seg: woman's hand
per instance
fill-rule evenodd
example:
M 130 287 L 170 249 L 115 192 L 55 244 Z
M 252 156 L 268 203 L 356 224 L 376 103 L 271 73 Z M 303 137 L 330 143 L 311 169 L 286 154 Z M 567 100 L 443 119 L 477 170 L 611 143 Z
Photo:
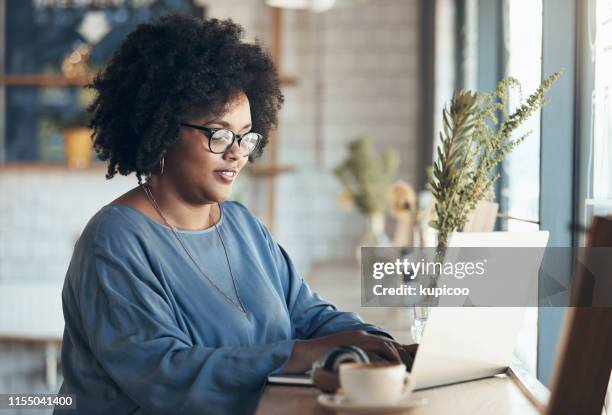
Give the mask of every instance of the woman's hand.
M 283 372 L 288 373 L 298 373 L 303 372 L 311 368 L 313 363 L 320 358 L 329 350 L 334 347 L 348 345 L 356 346 L 365 351 L 371 361 L 385 361 L 397 363 L 404 362 L 396 346 L 398 343 L 389 338 L 382 336 L 370 334 L 362 330 L 337 333 L 319 338 L 300 340 L 296 341 L 291 356 L 283 368 Z
M 411 371 L 418 348 L 418 344 L 404 345 L 398 343 L 394 343 L 395 346 L 400 356 L 402 363 L 404 363 L 408 371 Z

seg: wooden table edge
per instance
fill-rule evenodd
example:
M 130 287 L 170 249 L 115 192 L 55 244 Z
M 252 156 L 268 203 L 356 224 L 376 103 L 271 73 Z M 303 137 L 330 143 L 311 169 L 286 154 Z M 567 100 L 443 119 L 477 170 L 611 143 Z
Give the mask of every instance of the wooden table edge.
M 530 373 L 519 363 L 514 363 L 508 367 L 506 371 L 507 376 L 514 382 L 521 391 L 529 400 L 540 413 L 544 414 L 546 411 L 550 394 L 549 390 L 534 376 Z

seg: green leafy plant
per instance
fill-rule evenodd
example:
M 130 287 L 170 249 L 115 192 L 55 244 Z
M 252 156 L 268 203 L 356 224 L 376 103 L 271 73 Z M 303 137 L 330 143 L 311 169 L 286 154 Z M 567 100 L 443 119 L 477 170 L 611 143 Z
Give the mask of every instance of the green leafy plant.
M 479 201 L 487 198 L 493 191 L 492 187 L 499 175 L 495 173 L 495 169 L 513 149 L 523 141 L 532 131 L 527 132 L 517 138 L 512 138 L 512 133 L 530 116 L 546 104 L 545 93 L 560 76 L 562 72 L 556 72 L 544 80 L 541 84 L 526 100 L 522 100 L 513 112 L 509 112 L 509 90 L 514 87 L 520 91 L 520 83 L 514 78 L 508 77 L 498 83 L 493 93 L 480 95 L 471 91 L 458 91 L 453 96 L 448 107 L 443 109 L 443 128 L 440 134 L 440 142 L 436 151 L 436 158 L 433 164 L 429 186 L 434 198 L 436 218 L 428 224 L 438 231 L 437 255 L 439 259 L 443 257 L 448 245 L 448 238 L 452 232 L 463 228 L 467 220 L 467 216 L 476 206 Z
M 372 154 L 371 142 L 366 138 L 359 138 L 349 143 L 349 156 L 334 169 L 334 173 L 341 182 L 349 196 L 354 206 L 364 214 L 381 213 L 385 210 L 389 188 L 396 175 L 399 161 L 396 152 L 386 151 L 380 157 Z
M 47 113 L 49 120 L 55 128 L 61 131 L 77 128 L 88 128 L 91 117 L 87 111 L 83 110 L 72 110 L 68 111 L 56 110 L 47 111 Z
M 94 99 L 95 93 L 87 88 L 80 88 L 76 94 L 76 100 L 72 101 L 63 96 L 62 100 L 68 101 L 68 103 L 62 102 L 51 105 L 45 110 L 46 117 L 53 127 L 61 131 L 78 128 L 88 128 L 91 120 L 91 113 L 86 109 Z M 67 91 L 62 94 L 68 94 Z

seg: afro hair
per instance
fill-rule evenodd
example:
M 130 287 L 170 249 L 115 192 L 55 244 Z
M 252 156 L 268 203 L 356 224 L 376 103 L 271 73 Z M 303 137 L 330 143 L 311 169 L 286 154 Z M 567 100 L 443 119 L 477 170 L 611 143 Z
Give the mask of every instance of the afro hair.
M 166 149 L 178 140 L 181 117 L 196 112 L 201 115 L 220 114 L 238 91 L 242 91 L 248 98 L 251 106 L 252 130 L 265 136 L 256 151 L 250 156 L 250 160 L 259 156 L 267 143 L 267 135 L 277 122 L 277 114 L 283 102 L 276 70 L 270 56 L 258 43 L 250 44 L 242 41 L 243 28 L 230 20 L 209 19 L 205 20 L 183 14 L 171 14 L 152 22 L 139 25 L 126 39 L 89 87 L 95 90 L 96 97 L 89 109 L 92 114 L 90 126 L 93 130 L 94 147 L 99 158 L 108 162 L 107 180 L 113 178 L 116 173 L 126 175 L 135 172 L 139 182 L 153 171 Z

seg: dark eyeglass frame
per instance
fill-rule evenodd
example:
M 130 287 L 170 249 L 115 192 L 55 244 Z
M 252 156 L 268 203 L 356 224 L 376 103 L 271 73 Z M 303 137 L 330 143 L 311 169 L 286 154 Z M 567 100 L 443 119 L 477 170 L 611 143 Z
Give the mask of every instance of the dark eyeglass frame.
M 253 149 L 247 154 L 241 156 L 247 157 L 254 152 L 259 146 L 263 137 L 260 133 L 250 132 L 243 134 L 236 134 L 231 130 L 227 128 L 214 128 L 198 125 L 191 124 L 183 122 L 180 122 L 180 125 L 183 126 L 196 129 L 205 132 L 208 138 L 208 147 L 211 152 L 215 154 L 223 154 L 229 150 L 237 140 L 239 148 L 240 147 L 243 137 L 248 134 L 253 134 L 257 135 L 258 139 L 257 143 Z M 218 152 L 212 150 L 211 141 L 213 136 L 216 132 L 221 130 L 225 130 L 230 132 L 232 137 L 232 141 L 231 142 L 224 151 Z

